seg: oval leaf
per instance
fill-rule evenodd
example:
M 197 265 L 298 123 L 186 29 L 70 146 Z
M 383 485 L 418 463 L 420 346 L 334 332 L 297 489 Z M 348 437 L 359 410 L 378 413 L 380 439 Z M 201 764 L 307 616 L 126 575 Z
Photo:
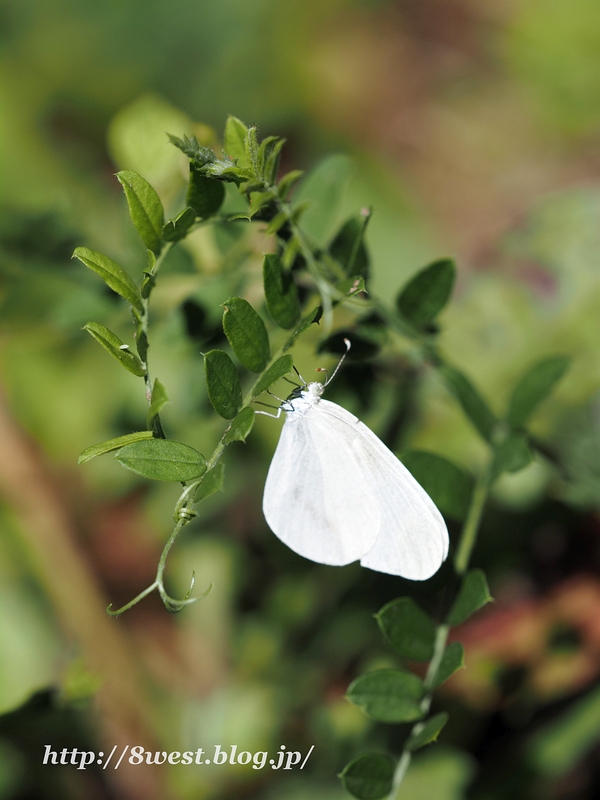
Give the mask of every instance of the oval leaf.
M 293 360 L 291 356 L 286 355 L 281 357 L 271 365 L 261 377 L 255 386 L 252 391 L 252 396 L 256 397 L 269 388 L 284 376 L 292 371 L 293 365 Z
M 442 684 L 452 676 L 457 670 L 465 667 L 464 658 L 464 650 L 462 645 L 458 642 L 453 642 L 448 645 L 444 652 L 432 685 L 433 690 Z
M 554 386 L 566 371 L 570 363 L 569 357 L 558 356 L 543 360 L 535 365 L 518 383 L 512 395 L 509 406 L 508 421 L 512 427 L 522 427 L 540 402 L 548 396 Z
M 456 274 L 456 268 L 453 260 L 448 258 L 436 261 L 419 271 L 407 284 L 401 291 L 397 299 L 397 307 L 404 319 L 419 329 L 433 321 L 446 304 L 451 294 Z
M 261 372 L 266 366 L 270 357 L 270 351 L 268 335 L 263 321 L 250 304 L 241 297 L 233 297 L 224 302 L 223 329 L 236 356 L 244 367 L 254 372 Z
M 448 721 L 449 715 L 444 711 L 433 716 L 418 726 L 416 731 L 412 734 L 407 743 L 407 749 L 413 752 L 430 743 L 436 741 L 441 731 Z
M 463 579 L 457 596 L 452 606 L 446 622 L 452 626 L 459 625 L 484 605 L 492 601 L 485 575 L 481 569 L 473 569 Z
M 266 254 L 263 263 L 263 276 L 265 299 L 269 313 L 273 319 L 281 328 L 288 329 L 292 328 L 299 319 L 301 310 L 297 287 L 290 272 L 285 271 L 281 257 L 276 254 Z
M 328 249 L 331 256 L 336 259 L 343 268 L 346 275 L 350 276 L 361 275 L 368 279 L 369 265 L 369 256 L 364 241 L 365 231 L 371 215 L 370 210 L 365 213 L 352 217 L 346 221 L 335 236 Z
M 212 350 L 205 354 L 204 359 L 205 372 L 208 395 L 212 405 L 217 412 L 226 419 L 234 419 L 242 404 L 242 390 L 235 366 L 230 358 L 225 352 L 218 350 Z
M 469 507 L 473 486 L 473 481 L 470 475 L 448 460 L 436 454 L 423 451 L 409 451 L 401 454 L 401 460 L 417 481 L 425 490 L 442 513 L 454 519 L 461 520 L 465 518 Z
M 224 479 L 224 464 L 220 461 L 215 467 L 204 474 L 193 495 L 193 503 L 197 504 L 218 491 L 222 490 Z
M 157 255 L 160 251 L 162 244 L 162 234 L 164 223 L 164 212 L 162 204 L 155 190 L 142 176 L 131 170 L 117 172 L 116 176 L 124 189 L 131 219 L 146 247 Z
M 254 423 L 255 411 L 250 407 L 244 407 L 237 415 L 227 430 L 224 437 L 224 444 L 228 444 L 234 441 L 240 441 L 244 442 L 251 431 Z
M 187 196 L 187 203 L 201 219 L 205 219 L 210 217 L 216 213 L 222 204 L 225 196 L 225 187 L 223 182 L 215 178 L 208 178 L 204 176 L 191 166 Z
M 449 366 L 442 366 L 439 371 L 451 392 L 455 395 L 467 416 L 485 440 L 490 441 L 496 424 L 496 419 L 486 402 L 466 376 L 461 372 Z
M 245 142 L 248 130 L 245 124 L 235 116 L 229 115 L 226 122 L 224 134 L 223 148 L 230 157 L 238 160 L 239 166 L 244 167 L 250 167 L 250 162 L 246 155 Z
M 526 467 L 533 460 L 533 454 L 528 444 L 527 437 L 519 432 L 506 438 L 496 449 L 492 472 L 494 478 L 506 471 L 512 473 L 517 472 Z
M 165 241 L 171 242 L 175 242 L 184 238 L 194 223 L 196 216 L 196 211 L 192 207 L 187 207 L 178 215 L 173 219 L 168 221 L 163 228 L 162 236 Z
M 428 614 L 424 611 L 409 597 L 402 597 L 394 600 L 384 606 L 377 614 L 376 618 L 383 635 L 399 654 L 412 660 L 422 662 L 429 661 L 433 656 L 436 627 L 434 622 Z
M 141 312 L 143 307 L 139 291 L 135 283 L 126 271 L 115 262 L 106 256 L 84 247 L 77 247 L 74 252 L 72 257 L 78 258 L 84 265 L 98 274 L 109 287 Z
M 378 721 L 391 723 L 415 721 L 422 717 L 420 702 L 424 692 L 423 683 L 416 675 L 400 670 L 384 669 L 362 675 L 351 684 L 346 695 L 351 702 L 361 707 L 369 717 Z
M 206 459 L 200 452 L 189 446 L 179 442 L 162 439 L 153 439 L 145 441 L 140 441 L 122 448 L 115 457 L 121 465 L 144 477 L 156 480 L 181 482 L 191 480 L 202 475 L 206 469 Z
M 344 787 L 349 793 L 360 800 L 378 800 L 389 795 L 392 789 L 393 779 L 396 766 L 396 762 L 389 754 L 366 754 L 359 757 L 348 764 L 339 776 Z
M 152 431 L 148 430 L 124 435 L 91 446 L 85 449 L 80 455 L 78 459 L 78 465 L 81 465 L 95 457 L 120 448 L 132 443 L 153 438 Z
M 117 360 L 129 371 L 135 375 L 141 377 L 145 376 L 145 370 L 143 365 L 138 356 L 131 352 L 115 334 L 103 325 L 93 322 L 89 322 L 82 328 L 87 331 Z

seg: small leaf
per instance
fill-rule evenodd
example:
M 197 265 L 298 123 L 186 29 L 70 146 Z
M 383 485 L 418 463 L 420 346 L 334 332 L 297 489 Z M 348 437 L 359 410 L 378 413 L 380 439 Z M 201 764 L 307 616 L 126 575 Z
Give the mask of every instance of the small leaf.
M 162 204 L 155 190 L 142 176 L 131 170 L 124 170 L 115 175 L 123 187 L 126 197 L 132 221 L 146 247 L 156 254 L 160 253 L 162 242 L 162 234 L 164 223 L 164 212 Z
M 143 377 L 145 373 L 144 367 L 138 356 L 131 352 L 115 334 L 107 328 L 99 323 L 90 322 L 83 326 L 83 329 L 87 331 L 116 359 L 129 371 L 137 376 Z
M 255 411 L 250 407 L 244 407 L 233 420 L 226 432 L 223 440 L 226 445 L 234 441 L 240 441 L 244 442 L 251 431 L 254 423 Z
M 273 137 L 269 137 L 272 141 L 265 140 L 261 145 L 261 150 L 264 146 L 264 163 L 262 172 L 265 182 L 269 185 L 275 184 L 279 167 L 281 150 L 286 141 L 284 138 Z
M 141 312 L 143 307 L 138 288 L 127 272 L 115 262 L 106 256 L 84 247 L 77 247 L 72 256 L 77 258 L 86 266 L 98 274 L 109 287 Z
M 348 764 L 339 776 L 344 787 L 349 793 L 360 800 L 379 800 L 389 795 L 392 789 L 394 775 L 396 763 L 391 755 L 375 753 L 360 756 Z
M 337 283 L 336 290 L 341 293 L 341 297 L 336 298 L 332 304 L 334 308 L 336 308 L 347 300 L 361 293 L 366 291 L 365 278 L 361 275 L 352 276 Z
M 420 729 L 411 736 L 407 743 L 407 749 L 413 752 L 428 744 L 436 741 L 441 731 L 449 719 L 449 715 L 445 712 L 441 712 L 431 717 L 427 720 L 419 725 Z
M 225 187 L 223 182 L 215 178 L 208 178 L 201 174 L 194 168 L 190 166 L 190 175 L 186 202 L 195 212 L 202 219 L 206 219 L 214 215 L 219 209 L 222 204 L 225 197 Z
M 458 642 L 453 642 L 448 645 L 444 652 L 432 685 L 432 690 L 441 685 L 453 675 L 457 670 L 465 667 L 464 658 L 464 650 L 462 645 Z
M 434 320 L 446 304 L 451 294 L 456 274 L 456 268 L 453 259 L 440 259 L 419 271 L 405 286 L 401 291 L 397 299 L 397 307 L 403 318 L 417 328 L 422 329 Z
M 292 186 L 301 178 L 304 172 L 300 170 L 295 170 L 283 175 L 278 184 L 278 193 L 280 198 L 285 199 Z
M 323 312 L 322 306 L 318 306 L 306 315 L 299 324 L 283 347 L 283 352 L 284 352 L 291 348 L 297 338 L 310 328 L 312 324 L 318 324 L 322 318 Z
M 263 277 L 265 297 L 267 308 L 272 318 L 281 328 L 288 329 L 292 328 L 299 319 L 301 310 L 297 287 L 290 272 L 285 271 L 281 257 L 277 254 L 265 254 L 263 264 Z
M 201 482 L 197 487 L 193 496 L 193 503 L 196 505 L 218 491 L 222 490 L 224 479 L 224 463 L 218 462 L 216 466 L 204 474 Z
M 368 716 L 378 721 L 391 723 L 415 721 L 422 717 L 420 702 L 424 692 L 422 681 L 414 674 L 400 670 L 390 669 L 383 669 L 360 676 L 351 684 L 346 695 L 349 700 L 356 705 L 361 706 Z
M 523 377 L 517 385 L 512 395 L 509 406 L 508 421 L 512 427 L 518 428 L 524 425 L 539 403 L 543 401 L 550 393 L 555 385 L 565 373 L 570 363 L 570 358 L 562 356 L 557 356 L 540 361 Z
M 533 454 L 528 444 L 527 437 L 522 434 L 517 433 L 507 437 L 496 449 L 492 472 L 494 478 L 498 476 L 503 472 L 508 472 L 513 473 L 519 471 L 528 465 L 533 459 Z
M 206 461 L 204 456 L 194 448 L 179 442 L 163 439 L 152 439 L 145 441 L 141 441 L 125 446 L 117 453 L 116 458 L 121 465 L 142 476 L 155 480 L 181 482 L 191 480 L 202 475 L 206 469 Z
M 238 159 L 239 165 L 243 167 L 250 167 L 250 162 L 246 155 L 245 142 L 248 129 L 244 123 L 234 116 L 230 115 L 227 119 L 225 127 L 224 136 L 223 148 L 228 155 L 234 159 Z
M 241 408 L 242 402 L 242 391 L 236 369 L 231 359 L 225 352 L 218 350 L 212 350 L 204 355 L 205 372 L 208 395 L 212 405 L 217 412 L 226 419 L 233 419 Z
M 486 578 L 482 570 L 478 569 L 474 569 L 467 573 L 463 580 L 457 596 L 452 606 L 446 622 L 452 626 L 460 625 L 474 613 L 486 604 L 493 600 L 490 594 Z
M 152 390 L 151 397 L 151 401 L 147 415 L 147 425 L 149 429 L 152 429 L 153 424 L 162 409 L 169 401 L 165 388 L 159 380 L 155 379 Z
M 196 212 L 192 207 L 187 207 L 173 219 L 168 221 L 163 228 L 162 237 L 165 241 L 171 242 L 175 242 L 184 238 L 194 223 L 196 216 Z
M 98 456 L 120 448 L 126 445 L 139 441 L 153 438 L 153 433 L 149 430 L 128 434 L 105 441 L 91 446 L 85 449 L 80 455 L 78 459 L 78 465 L 81 465 Z
M 257 126 L 252 126 L 247 129 L 244 143 L 246 156 L 251 166 L 255 176 L 258 178 L 262 177 L 259 162 L 259 147 L 257 137 Z
M 409 597 L 402 597 L 389 602 L 375 615 L 380 628 L 385 638 L 399 654 L 412 660 L 422 662 L 429 661 L 433 656 L 436 627 L 434 622 L 428 614 L 424 611 Z
M 270 355 L 269 338 L 263 320 L 245 299 L 238 297 L 228 298 L 224 304 L 223 329 L 235 354 L 244 367 L 254 372 L 261 372 L 267 365 Z
M 335 236 L 328 249 L 331 256 L 336 259 L 343 268 L 346 275 L 351 276 L 361 275 L 366 278 L 369 270 L 369 256 L 364 241 L 365 232 L 371 215 L 370 210 L 364 214 L 354 216 L 346 221 Z
M 252 396 L 256 397 L 268 389 L 281 378 L 292 371 L 293 365 L 293 360 L 291 356 L 287 355 L 281 357 L 269 367 L 256 384 L 252 391 Z
M 401 460 L 417 481 L 425 490 L 442 513 L 454 519 L 463 520 L 466 516 L 469 507 L 473 486 L 473 482 L 470 475 L 450 461 L 436 454 L 422 451 L 409 451 L 401 454 Z
M 496 423 L 496 419 L 486 402 L 466 376 L 461 372 L 449 366 L 443 366 L 439 370 L 447 385 L 459 402 L 468 417 L 484 439 L 490 442 Z

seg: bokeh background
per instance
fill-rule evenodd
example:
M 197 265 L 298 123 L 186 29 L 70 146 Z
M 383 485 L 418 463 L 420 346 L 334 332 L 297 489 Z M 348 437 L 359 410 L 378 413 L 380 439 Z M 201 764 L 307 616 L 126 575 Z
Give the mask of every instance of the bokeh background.
M 77 469 L 77 455 L 89 444 L 145 426 L 141 383 L 113 362 L 80 327 L 91 318 L 127 332 L 126 311 L 69 255 L 77 244 L 99 249 L 140 275 L 144 260 L 114 174 L 121 167 L 140 171 L 174 210 L 183 186 L 184 164 L 164 135 L 195 132 L 208 141 L 230 112 L 267 133 L 287 136 L 283 167 L 317 170 L 303 191 L 314 200 L 310 232 L 325 243 L 345 216 L 366 205 L 375 207 L 369 234 L 374 292 L 388 299 L 417 268 L 442 255 L 455 255 L 460 273 L 454 300 L 443 316 L 443 352 L 468 373 L 501 414 L 514 381 L 537 358 L 558 353 L 572 356 L 572 369 L 534 420 L 534 432 L 546 456 L 497 485 L 473 561 L 486 570 L 496 602 L 455 633 L 465 644 L 468 666 L 440 692 L 435 706 L 452 714 L 440 741 L 415 760 L 401 799 L 597 798 L 600 781 L 600 143 L 600 6 L 596 0 L 177 0 L 172 1 L 2 0 L 0 18 L 0 798 L 37 798 L 339 800 L 346 796 L 334 775 L 361 751 L 400 747 L 403 729 L 373 724 L 342 697 L 350 680 L 363 670 L 395 663 L 371 617 L 385 601 L 409 592 L 434 611 L 444 574 L 421 587 L 355 567 L 333 569 L 311 564 L 289 552 L 269 533 L 260 510 L 262 486 L 279 427 L 262 419 L 247 443 L 228 450 L 226 491 L 207 502 L 175 551 L 169 567 L 173 590 L 183 592 L 193 568 L 200 588 L 215 583 L 210 597 L 174 618 L 152 597 L 115 622 L 103 614 L 108 601 L 124 602 L 151 582 L 177 494 L 171 484 L 155 488 L 122 470 L 110 456 Z M 261 232 L 218 230 L 196 236 L 168 260 L 157 292 L 153 363 L 173 402 L 164 415 L 171 436 L 210 452 L 222 429 L 206 403 L 200 349 L 219 342 L 219 303 L 241 287 L 233 264 L 244 264 L 246 297 L 260 303 Z M 383 373 L 367 363 L 361 392 L 342 378 L 331 396 L 357 411 L 398 451 L 408 446 L 433 450 L 477 471 L 482 447 L 441 385 L 429 374 L 369 382 L 403 363 L 388 360 Z M 316 748 L 303 773 L 231 768 L 142 767 L 109 772 L 40 766 L 44 743 L 101 750 L 126 743 L 167 751 L 235 744 L 246 750 Z M 307 375 L 317 364 L 317 333 L 297 347 L 297 362 Z

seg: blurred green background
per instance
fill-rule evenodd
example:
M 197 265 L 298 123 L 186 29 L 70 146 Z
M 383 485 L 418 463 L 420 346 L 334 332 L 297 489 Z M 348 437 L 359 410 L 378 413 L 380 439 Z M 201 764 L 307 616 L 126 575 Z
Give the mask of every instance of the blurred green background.
M 349 758 L 368 749 L 399 749 L 402 730 L 372 723 L 342 697 L 350 680 L 361 670 L 394 664 L 371 615 L 397 594 L 411 593 L 432 610 L 446 573 L 420 586 L 351 566 L 337 570 L 309 563 L 286 550 L 267 529 L 260 508 L 263 484 L 279 426 L 261 419 L 246 445 L 228 451 L 226 491 L 208 501 L 173 555 L 169 574 L 180 592 L 195 568 L 199 588 L 216 585 L 207 599 L 173 618 L 152 597 L 116 622 L 103 615 L 108 601 L 125 602 L 152 580 L 177 493 L 170 484 L 152 489 L 108 458 L 77 469 L 77 456 L 88 444 L 144 427 L 145 399 L 136 379 L 119 369 L 80 327 L 91 318 L 127 332 L 127 314 L 95 278 L 69 259 L 75 245 L 104 251 L 139 276 L 145 263 L 114 172 L 134 168 L 156 187 L 169 210 L 177 208 L 186 163 L 166 141 L 165 131 L 210 139 L 231 112 L 267 134 L 285 135 L 284 169 L 317 169 L 303 190 L 315 203 L 306 220 L 315 238 L 325 243 L 346 215 L 371 204 L 375 211 L 369 231 L 374 293 L 389 299 L 415 270 L 437 256 L 455 254 L 461 271 L 454 301 L 443 317 L 442 350 L 474 380 L 500 413 L 516 378 L 537 358 L 561 352 L 574 358 L 572 369 L 535 419 L 535 433 L 548 456 L 500 483 L 486 515 L 474 562 L 487 571 L 496 603 L 455 634 L 465 645 L 468 666 L 440 694 L 435 706 L 452 712 L 440 743 L 415 760 L 401 799 L 595 798 L 600 780 L 600 335 L 600 7 L 596 0 L 279 0 L 122 0 L 118 2 L 4 0 L 0 13 L 0 798 L 36 798 L 338 800 L 346 796 L 334 777 Z M 207 409 L 200 350 L 219 341 L 219 304 L 241 285 L 232 264 L 244 263 L 246 297 L 260 303 L 260 262 L 265 240 L 258 226 L 250 231 L 217 230 L 196 235 L 169 258 L 157 290 L 153 363 L 173 402 L 164 414 L 170 435 L 210 453 L 223 427 Z M 482 447 L 437 379 L 425 374 L 399 393 L 384 379 L 365 395 L 341 380 L 330 396 L 358 412 L 399 451 L 408 445 L 436 451 L 476 471 Z M 107 771 L 41 767 L 43 745 L 100 750 L 125 743 L 168 751 L 237 744 L 240 750 L 316 749 L 303 773 L 232 767 L 145 767 Z M 324 359 L 314 353 L 315 335 L 300 343 L 294 357 L 306 375 Z M 362 381 L 378 374 L 369 364 Z

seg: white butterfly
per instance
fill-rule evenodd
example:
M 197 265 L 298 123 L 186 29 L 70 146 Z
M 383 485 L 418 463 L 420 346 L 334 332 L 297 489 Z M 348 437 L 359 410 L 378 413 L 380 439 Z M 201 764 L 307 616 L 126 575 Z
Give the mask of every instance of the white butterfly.
M 381 572 L 416 580 L 426 580 L 438 570 L 448 553 L 449 537 L 443 517 L 429 496 L 398 459 L 371 430 L 345 409 L 320 397 L 342 364 L 343 358 L 326 384 L 315 382 L 298 387 L 281 405 L 276 417 L 285 411 L 286 419 L 267 477 L 263 500 L 263 511 L 268 525 L 277 536 L 295 552 L 318 563 L 340 566 L 359 560 L 362 566 Z M 351 342 L 345 340 L 348 351 Z

